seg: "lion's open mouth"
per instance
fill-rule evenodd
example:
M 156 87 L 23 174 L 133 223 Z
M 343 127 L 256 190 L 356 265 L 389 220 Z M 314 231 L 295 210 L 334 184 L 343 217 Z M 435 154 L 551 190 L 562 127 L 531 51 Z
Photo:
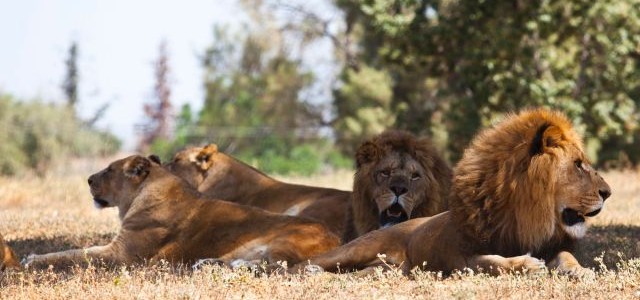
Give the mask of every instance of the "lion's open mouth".
M 108 207 L 109 203 L 106 201 L 98 198 L 94 198 L 94 203 L 97 208 L 104 208 Z
M 584 216 L 579 213 L 575 210 L 573 209 L 567 208 L 562 211 L 562 219 L 565 224 L 569 226 L 571 226 L 580 223 L 585 222 L 585 220 Z
M 582 214 L 575 210 L 573 209 L 567 208 L 562 211 L 562 218 L 563 222 L 567 225 L 570 226 L 574 225 L 578 223 L 585 222 L 585 216 L 588 217 L 592 217 L 597 215 L 601 212 L 602 208 L 597 209 L 589 213 L 583 214 Z
M 408 220 L 408 216 L 400 204 L 396 202 L 392 205 L 380 213 L 380 224 L 381 228 L 386 228 L 405 221 Z
M 592 212 L 585 214 L 585 216 L 591 217 L 595 216 L 601 212 L 602 208 L 600 208 Z

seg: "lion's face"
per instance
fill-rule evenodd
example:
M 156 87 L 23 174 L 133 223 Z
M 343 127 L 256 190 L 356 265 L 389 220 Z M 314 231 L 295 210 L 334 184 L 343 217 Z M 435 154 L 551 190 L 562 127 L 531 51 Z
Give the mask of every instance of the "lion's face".
M 447 209 L 445 196 L 449 190 L 451 178 L 451 171 L 449 167 L 433 148 L 429 140 L 425 138 L 418 138 L 407 132 L 390 130 L 376 136 L 360 145 L 356 153 L 357 172 L 354 181 L 354 190 L 352 203 L 354 214 L 354 223 L 359 234 L 363 234 L 369 231 L 394 225 L 415 217 L 422 217 L 434 215 Z
M 130 202 L 149 172 L 153 159 L 148 159 L 142 156 L 134 155 L 111 163 L 108 167 L 99 172 L 92 175 L 88 178 L 88 182 L 94 203 L 97 208 L 116 207 Z
M 371 196 L 378 208 L 380 227 L 384 228 L 407 220 L 415 207 L 421 204 L 425 197 L 425 193 L 427 189 L 427 182 L 425 178 L 425 170 L 416 160 L 409 155 L 402 153 L 394 152 L 384 158 L 373 166 L 372 179 L 375 183 Z
M 575 147 L 571 147 L 566 150 L 566 155 L 559 162 L 559 173 L 556 192 L 557 210 L 559 221 L 563 229 L 570 235 L 576 238 L 580 238 L 584 236 L 586 232 L 585 221 L 589 218 L 594 216 L 600 213 L 605 201 L 611 194 L 611 190 L 609 186 L 599 174 L 593 168 L 588 162 L 581 151 Z
M 181 151 L 175 154 L 173 158 L 169 163 L 165 164 L 165 168 L 172 173 L 185 180 L 192 186 L 197 187 L 203 182 L 206 177 L 206 174 L 213 162 L 212 156 L 217 153 L 217 145 L 211 144 L 204 147 L 192 147 Z

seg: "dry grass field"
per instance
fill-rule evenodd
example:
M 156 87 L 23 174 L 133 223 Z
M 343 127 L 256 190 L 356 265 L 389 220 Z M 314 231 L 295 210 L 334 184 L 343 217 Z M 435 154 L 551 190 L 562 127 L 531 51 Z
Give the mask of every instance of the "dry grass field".
M 603 213 L 597 216 L 589 234 L 582 244 L 577 255 L 582 264 L 597 269 L 598 275 L 595 280 L 575 280 L 560 276 L 531 277 L 512 275 L 493 277 L 465 273 L 443 279 L 436 274 L 416 273 L 414 279 L 408 279 L 392 272 L 366 277 L 358 277 L 347 274 L 323 274 L 305 277 L 294 275 L 255 276 L 244 270 L 231 271 L 217 267 L 208 267 L 195 271 L 185 268 L 162 265 L 108 269 L 101 267 L 75 268 L 64 271 L 11 271 L 0 274 L 0 299 L 113 299 L 117 298 L 156 299 L 237 299 L 241 298 L 296 299 L 313 299 L 380 298 L 385 299 L 440 298 L 489 299 L 503 298 L 524 299 L 572 299 L 576 298 L 615 299 L 640 299 L 640 191 L 640 174 L 636 172 L 606 172 L 604 177 L 612 185 L 613 195 L 607 202 Z M 0 232 L 21 257 L 34 253 L 43 253 L 107 243 L 119 227 L 115 209 L 95 210 L 85 181 L 88 174 L 105 166 L 106 162 L 97 162 L 74 172 L 62 172 L 59 178 L 0 178 Z M 307 178 L 283 178 L 288 181 L 349 189 L 353 180 L 350 171 Z

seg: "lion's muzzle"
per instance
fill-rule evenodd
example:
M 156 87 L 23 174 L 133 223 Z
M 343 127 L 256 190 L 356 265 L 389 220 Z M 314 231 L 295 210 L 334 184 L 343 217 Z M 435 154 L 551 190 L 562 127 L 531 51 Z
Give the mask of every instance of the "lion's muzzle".
M 393 204 L 381 212 L 379 218 L 379 223 L 381 228 L 386 228 L 405 221 L 408 220 L 408 215 L 400 204 L 396 199 Z

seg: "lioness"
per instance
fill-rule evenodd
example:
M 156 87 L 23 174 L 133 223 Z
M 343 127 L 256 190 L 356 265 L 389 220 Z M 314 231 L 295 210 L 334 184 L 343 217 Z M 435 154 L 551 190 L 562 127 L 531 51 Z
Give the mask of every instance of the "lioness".
M 339 245 L 339 239 L 319 223 L 293 217 L 269 213 L 263 210 L 218 200 L 203 200 L 202 195 L 181 179 L 172 174 L 151 159 L 136 155 L 113 162 L 105 169 L 89 177 L 88 181 L 95 205 L 101 208 L 117 207 L 122 226 L 115 238 L 107 245 L 40 255 L 30 255 L 25 262 L 27 266 L 55 265 L 81 262 L 88 259 L 95 259 L 114 264 L 125 264 L 162 259 L 177 263 L 191 263 L 200 258 L 218 258 L 227 262 L 235 259 L 298 262 L 306 258 L 323 253 Z
M 272 212 L 295 216 L 305 217 L 322 222 L 334 233 L 346 240 L 350 240 L 349 213 L 349 206 L 350 192 L 332 189 L 285 183 L 277 180 L 242 162 L 218 150 L 216 144 L 211 144 L 204 147 L 194 147 L 183 150 L 175 154 L 171 162 L 164 164 L 166 168 L 176 175 L 182 178 L 205 195 L 232 202 L 258 207 Z
M 555 268 L 558 272 L 577 276 L 592 275 L 592 271 L 582 267 L 571 253 L 575 242 L 586 234 L 586 221 L 600 212 L 606 199 L 611 195 L 611 188 L 590 165 L 583 151 L 581 139 L 565 116 L 560 113 L 540 109 L 525 111 L 517 115 L 510 115 L 503 122 L 477 135 L 456 167 L 449 204 L 450 210 L 432 217 L 411 220 L 389 228 L 372 232 L 341 247 L 314 258 L 309 262 L 330 271 L 337 270 L 337 263 L 343 270 L 360 269 L 381 264 L 377 253 L 386 253 L 386 265 L 398 265 L 406 272 L 416 267 L 432 271 L 441 271 L 446 274 L 467 268 L 498 274 L 505 270 L 529 271 L 534 272 L 544 271 L 544 267 Z M 305 267 L 306 263 L 301 263 L 289 271 L 296 272 Z

